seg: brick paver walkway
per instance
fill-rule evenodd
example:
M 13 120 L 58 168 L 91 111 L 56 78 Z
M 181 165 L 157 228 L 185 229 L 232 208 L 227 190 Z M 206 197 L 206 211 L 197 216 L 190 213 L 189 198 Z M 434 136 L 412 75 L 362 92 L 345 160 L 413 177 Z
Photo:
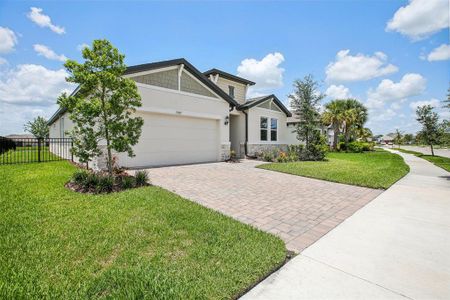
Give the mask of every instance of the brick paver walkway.
M 297 252 L 302 251 L 382 192 L 372 189 L 334 183 L 255 168 L 261 162 L 245 160 L 240 163 L 217 163 L 167 167 L 149 169 L 150 178 L 153 184 L 163 187 L 189 199 L 246 223 L 279 236 L 284 240 L 288 249 Z

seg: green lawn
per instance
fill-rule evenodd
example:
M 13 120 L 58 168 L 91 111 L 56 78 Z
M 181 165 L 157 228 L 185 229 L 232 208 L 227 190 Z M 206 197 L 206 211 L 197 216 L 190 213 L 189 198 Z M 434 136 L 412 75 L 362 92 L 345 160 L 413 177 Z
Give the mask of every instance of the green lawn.
M 0 164 L 22 163 L 31 162 L 38 162 L 39 158 L 39 151 L 37 146 L 32 146 L 28 147 L 17 147 L 16 150 L 11 150 L 0 155 Z M 43 146 L 40 150 L 40 157 L 41 161 L 49 161 L 60 160 L 60 157 L 50 152 L 48 148 Z
M 76 168 L 64 161 L 48 163 L 0 166 L 0 299 L 39 299 L 114 298 L 127 299 L 136 298 L 159 299 L 227 299 L 235 297 L 283 262 L 286 255 L 284 243 L 280 239 L 189 201 L 161 188 L 150 186 L 107 195 L 91 195 L 75 193 L 62 187 Z
M 409 167 L 399 155 L 394 154 L 381 150 L 361 153 L 343 153 L 331 152 L 326 155 L 326 161 L 321 161 L 315 162 L 309 161 L 282 163 L 273 163 L 260 165 L 259 168 L 319 179 L 348 184 L 374 188 L 381 188 L 386 189 L 409 172 Z
M 395 148 L 392 150 L 397 150 L 404 153 L 412 154 L 416 156 L 424 159 L 432 163 L 437 166 L 442 168 L 447 171 L 450 172 L 450 158 L 435 155 L 435 156 L 423 154 L 424 153 L 403 149 L 399 148 Z

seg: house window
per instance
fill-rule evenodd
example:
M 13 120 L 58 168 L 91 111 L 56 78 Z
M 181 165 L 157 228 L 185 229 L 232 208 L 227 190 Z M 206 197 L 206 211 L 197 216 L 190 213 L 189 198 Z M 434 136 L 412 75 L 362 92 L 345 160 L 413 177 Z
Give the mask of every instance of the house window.
M 60 138 L 64 138 L 64 119 L 63 116 L 60 120 Z
M 228 86 L 229 92 L 229 96 L 234 99 L 235 95 L 234 94 L 235 89 L 234 86 Z
M 268 135 L 268 118 L 266 117 L 261 117 L 260 120 L 260 140 L 263 141 L 267 141 Z
M 277 141 L 277 119 L 272 118 L 271 121 L 271 141 Z

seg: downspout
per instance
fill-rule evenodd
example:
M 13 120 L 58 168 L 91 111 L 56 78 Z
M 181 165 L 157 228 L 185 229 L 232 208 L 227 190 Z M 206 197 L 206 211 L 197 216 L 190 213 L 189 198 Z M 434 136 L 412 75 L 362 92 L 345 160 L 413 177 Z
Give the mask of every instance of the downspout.
M 248 149 L 247 151 L 248 135 L 248 114 L 247 112 L 243 110 L 242 112 L 244 113 L 245 117 L 245 136 L 244 149 L 244 153 L 247 158 Z

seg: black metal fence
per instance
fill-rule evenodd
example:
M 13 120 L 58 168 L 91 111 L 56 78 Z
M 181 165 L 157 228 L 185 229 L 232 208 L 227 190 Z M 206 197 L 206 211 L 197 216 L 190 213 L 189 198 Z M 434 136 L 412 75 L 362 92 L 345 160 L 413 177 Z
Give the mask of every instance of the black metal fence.
M 21 163 L 44 162 L 64 160 L 73 160 L 73 156 L 71 152 L 72 145 L 72 140 L 69 138 L 45 138 L 41 139 L 35 138 L 12 138 L 0 137 L 0 164 L 16 164 Z

